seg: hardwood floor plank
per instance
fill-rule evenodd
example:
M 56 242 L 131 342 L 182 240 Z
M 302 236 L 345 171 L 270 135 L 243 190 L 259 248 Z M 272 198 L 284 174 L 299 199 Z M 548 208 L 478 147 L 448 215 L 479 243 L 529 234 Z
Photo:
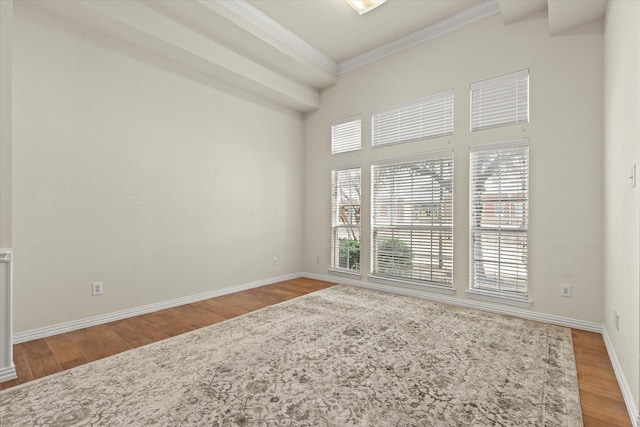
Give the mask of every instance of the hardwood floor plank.
M 235 317 L 265 307 L 333 286 L 333 283 L 305 278 L 298 278 L 282 282 L 155 312 L 25 343 L 14 345 L 14 358 L 18 379 L 0 383 L 0 389 L 8 388 L 98 359 Z M 596 333 L 577 330 L 572 330 L 572 334 L 583 417 L 584 427 L 626 427 L 631 425 L 621 392 L 601 335 Z
M 23 344 L 23 348 L 24 354 L 27 359 L 34 378 L 38 378 L 62 371 L 62 368 L 51 351 L 44 339 L 39 339 L 24 343 Z
M 59 334 L 44 339 L 53 355 L 60 365 L 62 369 L 69 369 L 88 362 L 87 361 L 82 353 L 70 339 L 66 334 Z
M 69 336 L 76 346 L 86 359 L 89 362 L 101 359 L 108 356 L 133 348 L 133 347 L 125 342 L 120 336 L 110 329 L 109 323 L 92 327 L 70 332 Z
M 622 427 L 630 427 L 631 423 L 624 402 L 601 396 L 596 393 L 586 392 L 581 390 L 580 395 L 583 414 L 583 419 L 588 418 L 595 421 L 591 426 L 600 426 L 602 422 L 612 423 L 617 426 Z M 585 427 L 591 427 L 585 421 Z
M 139 347 L 157 341 L 164 339 L 169 338 L 169 335 L 161 330 L 154 327 L 137 316 L 137 317 L 112 323 L 112 330 L 122 338 L 127 344 L 133 348 Z
M 18 344 L 13 346 L 14 360 L 16 371 L 18 377 L 16 379 L 0 383 L 0 390 L 16 386 L 26 382 L 31 381 L 35 379 L 29 365 L 27 357 L 24 353 L 22 344 Z
M 624 427 L 631 426 L 631 422 L 627 413 L 625 403 L 612 367 L 602 336 L 596 333 L 576 330 L 572 330 L 572 334 L 584 426 L 586 427 L 615 426 Z

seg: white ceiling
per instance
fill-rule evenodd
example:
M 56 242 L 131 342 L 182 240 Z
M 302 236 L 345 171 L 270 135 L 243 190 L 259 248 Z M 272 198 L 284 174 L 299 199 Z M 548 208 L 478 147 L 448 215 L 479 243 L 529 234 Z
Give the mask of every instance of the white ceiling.
M 112 36 L 169 60 L 171 68 L 184 67 L 185 73 L 197 74 L 199 81 L 219 88 L 220 84 L 303 113 L 320 108 L 320 91 L 335 84 L 340 75 L 485 18 L 500 14 L 506 26 L 535 14 L 547 13 L 550 34 L 555 35 L 592 21 L 602 19 L 606 11 L 607 0 L 391 0 L 361 17 L 341 0 L 126 0 L 122 1 L 100 0 L 15 0 L 20 6 L 43 8 L 92 30 Z
M 339 63 L 437 22 L 480 3 L 482 0 L 453 0 L 443 1 L 389 0 L 377 8 L 363 15 L 358 15 L 346 2 L 339 0 L 286 1 L 278 0 L 248 0 L 249 4 L 262 12 L 315 48 L 322 52 L 335 62 Z

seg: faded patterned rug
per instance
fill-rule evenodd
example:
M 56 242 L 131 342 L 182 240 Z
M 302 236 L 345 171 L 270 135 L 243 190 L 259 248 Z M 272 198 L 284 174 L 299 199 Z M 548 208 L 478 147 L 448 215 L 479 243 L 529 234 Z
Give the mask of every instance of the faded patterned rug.
M 582 426 L 571 333 L 565 328 L 346 286 L 336 286 L 199 330 L 133 350 L 0 392 L 0 426 L 91 426 L 96 425 L 225 426 Z

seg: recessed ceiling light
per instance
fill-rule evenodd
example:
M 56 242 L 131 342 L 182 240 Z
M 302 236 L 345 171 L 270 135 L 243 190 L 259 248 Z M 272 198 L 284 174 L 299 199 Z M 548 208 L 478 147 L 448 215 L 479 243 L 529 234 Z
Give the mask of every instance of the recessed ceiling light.
M 388 0 L 344 0 L 360 15 L 361 15 L 373 9 L 386 2 Z

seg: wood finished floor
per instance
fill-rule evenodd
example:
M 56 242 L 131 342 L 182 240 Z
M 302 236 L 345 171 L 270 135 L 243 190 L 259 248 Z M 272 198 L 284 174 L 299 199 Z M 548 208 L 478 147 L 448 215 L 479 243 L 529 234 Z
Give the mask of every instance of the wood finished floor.
M 203 327 L 334 285 L 335 284 L 311 279 L 300 278 L 182 306 L 36 340 L 14 345 L 14 358 L 19 379 L 0 383 L 0 389 L 5 389 L 137 347 Z M 572 331 L 583 417 L 585 427 L 632 426 L 601 335 L 579 330 Z

